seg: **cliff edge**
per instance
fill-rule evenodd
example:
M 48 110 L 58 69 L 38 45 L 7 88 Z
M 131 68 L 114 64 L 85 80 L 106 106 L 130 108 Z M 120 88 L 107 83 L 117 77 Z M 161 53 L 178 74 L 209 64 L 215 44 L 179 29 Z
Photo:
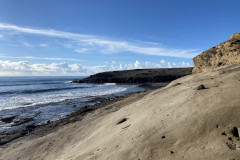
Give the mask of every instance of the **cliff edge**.
M 222 43 L 208 50 L 203 52 L 199 55 L 194 58 L 193 57 L 194 66 L 193 73 L 199 73 L 211 70 L 218 67 L 232 64 L 240 62 L 240 32 L 230 36 L 229 40 Z

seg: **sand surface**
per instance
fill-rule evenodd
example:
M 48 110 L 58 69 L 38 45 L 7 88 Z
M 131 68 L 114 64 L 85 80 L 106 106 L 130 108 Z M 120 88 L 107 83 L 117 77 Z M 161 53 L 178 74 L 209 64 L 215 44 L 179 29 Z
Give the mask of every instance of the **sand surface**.
M 233 127 L 240 127 L 240 64 L 237 64 L 229 66 L 225 66 L 208 72 L 187 76 L 174 81 L 166 87 L 152 91 L 148 93 L 134 94 L 122 100 L 89 113 L 80 121 L 64 125 L 55 131 L 38 136 L 35 135 L 24 137 L 1 147 L 0 150 L 0 160 L 16 159 L 29 160 L 27 159 L 38 160 L 42 159 L 51 160 L 92 160 L 96 159 L 105 160 L 176 160 L 184 159 L 189 160 L 228 160 L 231 158 L 240 159 L 240 144 L 237 137 L 232 134 Z M 195 89 L 201 84 L 205 85 L 206 89 L 199 90 Z

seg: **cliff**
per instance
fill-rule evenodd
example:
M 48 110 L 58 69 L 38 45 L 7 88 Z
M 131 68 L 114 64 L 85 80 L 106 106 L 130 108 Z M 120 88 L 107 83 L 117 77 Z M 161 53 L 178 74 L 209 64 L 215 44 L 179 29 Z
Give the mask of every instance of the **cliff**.
M 121 71 L 105 72 L 96 74 L 82 80 L 76 80 L 72 82 L 76 83 L 144 83 L 163 82 L 169 82 L 184 76 L 189 75 L 192 73 L 192 68 L 162 68 L 160 69 L 145 69 L 129 70 Z
M 231 35 L 228 41 L 221 43 L 218 45 L 202 53 L 194 58 L 193 57 L 194 66 L 193 73 L 199 73 L 214 69 L 215 68 L 222 66 L 231 64 L 238 63 L 240 62 L 240 33 L 236 33 L 236 34 Z

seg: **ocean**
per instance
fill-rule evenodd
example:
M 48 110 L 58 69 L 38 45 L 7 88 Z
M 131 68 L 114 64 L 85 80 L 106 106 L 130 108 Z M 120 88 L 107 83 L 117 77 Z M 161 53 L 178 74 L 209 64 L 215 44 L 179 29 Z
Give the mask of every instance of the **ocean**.
M 83 106 L 93 104 L 88 102 L 92 99 L 99 97 L 113 98 L 116 96 L 122 96 L 128 93 L 143 91 L 146 90 L 136 85 L 121 84 L 109 83 L 98 84 L 84 83 L 71 83 L 72 80 L 85 78 L 83 77 L 0 77 L 0 119 L 9 117 L 14 116 L 20 119 L 32 118 L 34 120 L 28 123 L 24 123 L 20 125 L 14 125 L 14 122 L 7 123 L 0 121 L 0 132 L 13 130 L 28 125 L 29 123 L 37 125 L 44 123 L 47 121 L 54 121 L 63 118 L 70 113 Z

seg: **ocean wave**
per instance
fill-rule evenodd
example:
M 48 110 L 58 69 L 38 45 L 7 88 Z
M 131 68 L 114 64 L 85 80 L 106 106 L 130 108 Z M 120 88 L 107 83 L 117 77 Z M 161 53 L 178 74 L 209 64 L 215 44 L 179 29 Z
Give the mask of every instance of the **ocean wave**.
M 71 83 L 74 81 L 66 81 L 63 83 L 68 83 L 66 84 Z
M 22 83 L 8 84 L 0 84 L 0 86 L 8 87 L 9 85 L 9 87 L 16 86 L 26 86 L 39 85 L 52 84 L 56 84 L 56 82 L 47 82 L 37 83 L 33 82 L 29 82 L 27 83 Z
M 107 86 L 113 86 L 117 84 L 115 83 L 105 83 L 103 84 L 97 85 L 98 87 Z
M 104 85 L 116 85 L 116 83 L 104 83 Z
M 19 108 L 23 108 L 40 105 L 47 105 L 51 103 L 58 103 L 62 102 L 66 100 L 77 99 L 81 98 L 82 99 L 90 97 L 94 97 L 111 95 L 126 91 L 129 88 L 123 87 L 118 87 L 116 88 L 110 89 L 106 89 L 99 91 L 93 90 L 89 91 L 85 91 L 79 92 L 80 91 L 71 92 L 67 92 L 54 94 L 38 96 L 28 97 L 13 97 L 7 100 L 2 101 L 2 103 L 0 106 L 0 111 L 2 110 L 6 110 Z
M 0 95 L 15 94 L 31 94 L 35 93 L 50 92 L 64 90 L 68 90 L 79 89 L 90 88 L 89 86 L 87 87 L 83 86 L 85 87 L 81 86 L 83 87 L 74 87 L 58 88 L 42 89 L 34 89 L 19 91 L 12 91 L 0 92 Z

